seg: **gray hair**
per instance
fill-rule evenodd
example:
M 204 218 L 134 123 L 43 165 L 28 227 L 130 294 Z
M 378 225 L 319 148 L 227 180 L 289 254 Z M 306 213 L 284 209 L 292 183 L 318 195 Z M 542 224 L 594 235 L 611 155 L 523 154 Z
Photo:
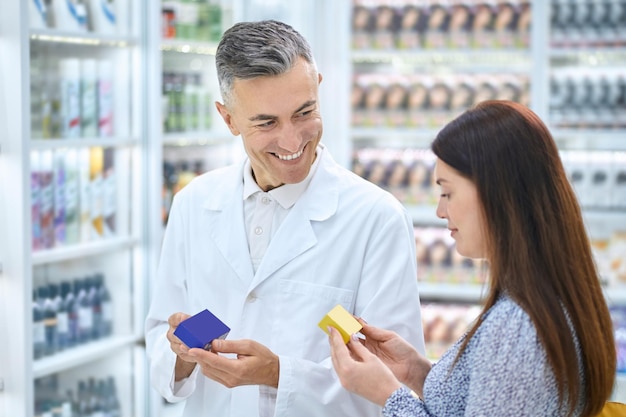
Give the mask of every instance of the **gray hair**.
M 289 25 L 275 20 L 266 20 L 254 22 L 238 22 L 225 32 L 218 46 L 215 60 L 220 91 L 225 104 L 229 105 L 232 101 L 232 90 L 235 79 L 250 79 L 263 76 L 274 76 L 286 73 L 295 65 L 299 58 L 304 58 L 308 63 L 316 65 L 310 45 L 304 37 Z

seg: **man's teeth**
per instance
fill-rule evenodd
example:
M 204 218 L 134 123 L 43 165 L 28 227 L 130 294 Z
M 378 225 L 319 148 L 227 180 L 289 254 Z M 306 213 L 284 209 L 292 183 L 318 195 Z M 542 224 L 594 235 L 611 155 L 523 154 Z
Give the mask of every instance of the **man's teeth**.
M 299 158 L 303 153 L 304 149 L 299 152 L 294 154 L 288 155 L 284 155 L 276 154 L 279 159 L 284 160 L 291 160 Z

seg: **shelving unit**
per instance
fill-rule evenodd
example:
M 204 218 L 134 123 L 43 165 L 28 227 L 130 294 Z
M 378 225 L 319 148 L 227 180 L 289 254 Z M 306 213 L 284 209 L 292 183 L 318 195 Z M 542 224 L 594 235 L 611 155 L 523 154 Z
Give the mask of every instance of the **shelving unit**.
M 146 59 L 142 27 L 149 24 L 141 19 L 147 3 L 139 0 L 120 1 L 116 3 L 119 28 L 115 34 L 102 34 L 91 30 L 82 32 L 54 27 L 39 29 L 30 29 L 29 2 L 11 2 L 4 7 L 0 22 L 0 51 L 3 57 L 0 67 L 0 89 L 3 93 L 0 103 L 0 200 L 12 202 L 4 206 L 0 224 L 0 263 L 4 272 L 0 275 L 0 334 L 12 340 L 0 349 L 0 377 L 4 389 L 0 391 L 0 414 L 30 417 L 44 411 L 35 409 L 43 394 L 36 381 L 53 377 L 64 394 L 66 389 L 76 390 L 79 380 L 114 378 L 122 415 L 150 415 L 146 406 L 147 386 L 145 361 L 142 347 L 147 275 L 150 263 L 147 240 L 151 209 L 147 204 L 150 195 L 157 194 L 147 187 L 148 140 L 143 128 L 150 118 L 145 111 L 146 89 L 141 81 Z M 93 159 L 89 164 L 92 171 L 89 178 L 80 178 L 90 200 L 76 198 L 84 205 L 86 201 L 109 211 L 111 235 L 101 236 L 95 231 L 87 232 L 86 223 L 80 225 L 85 231 L 81 239 L 65 242 L 63 230 L 70 218 L 58 209 L 54 243 L 42 248 L 32 246 L 41 221 L 31 213 L 31 208 L 40 201 L 33 191 L 32 175 L 41 169 L 32 163 L 31 154 L 48 153 L 53 155 L 71 151 L 85 155 L 95 148 L 106 148 L 115 173 L 100 196 L 94 182 L 99 172 Z M 38 287 L 89 276 L 102 272 L 113 303 L 112 316 L 112 334 L 33 359 L 34 330 L 32 293 Z M 70 108 L 61 92 L 60 62 L 68 58 L 78 63 L 88 59 L 98 62 L 108 61 L 113 68 L 110 76 L 93 88 L 106 88 L 103 81 L 110 80 L 113 102 L 99 101 L 101 112 L 110 103 L 113 107 L 111 131 L 103 131 L 103 120 L 93 133 L 68 135 L 64 129 L 47 130 L 42 139 L 42 123 L 62 123 Z M 61 174 L 78 168 L 64 159 L 63 172 L 55 164 L 54 207 L 61 207 L 77 189 L 63 188 L 66 183 Z M 74 100 L 71 105 L 80 106 L 80 92 L 66 100 Z
M 532 23 L 526 37 L 529 47 L 481 48 L 453 45 L 460 40 L 445 29 L 430 33 L 428 21 L 405 28 L 404 15 L 411 12 L 410 7 L 421 8 L 420 16 L 430 16 L 428 5 L 436 7 L 437 1 L 417 6 L 402 2 L 394 3 L 354 0 L 351 24 L 352 46 L 347 53 L 351 61 L 351 72 L 354 77 L 350 136 L 355 160 L 361 165 L 372 161 L 376 147 L 380 149 L 380 162 L 387 165 L 387 178 L 392 178 L 396 161 L 411 167 L 412 157 L 402 150 L 428 149 L 438 130 L 464 107 L 436 115 L 439 121 L 428 120 L 426 116 L 413 120 L 385 102 L 385 93 L 376 93 L 377 83 L 392 92 L 396 83 L 403 85 L 407 94 L 412 94 L 414 84 L 419 77 L 433 84 L 440 81 L 451 83 L 449 77 L 496 76 L 500 73 L 526 75 L 528 79 L 527 103 L 548 125 L 560 149 L 566 152 L 623 152 L 626 148 L 626 110 L 615 109 L 612 119 L 605 117 L 604 122 L 608 126 L 566 126 L 558 123 L 550 106 L 555 97 L 550 80 L 553 74 L 563 68 L 569 69 L 584 68 L 599 78 L 604 76 L 603 69 L 613 79 L 626 75 L 623 71 L 626 55 L 623 38 L 614 37 L 616 45 L 591 44 L 572 44 L 576 37 L 565 35 L 563 39 L 568 45 L 552 45 L 552 2 L 530 1 Z M 595 207 L 583 204 L 583 214 L 591 237 L 598 249 L 605 247 L 614 231 L 626 229 L 626 207 L 613 206 Z M 485 291 L 484 285 L 479 284 L 426 281 L 422 279 L 419 284 L 422 302 L 439 302 L 455 304 L 479 303 Z M 419 205 L 405 203 L 417 228 L 416 239 L 434 228 L 445 228 L 445 221 L 436 218 L 432 201 Z M 625 285 L 617 286 L 613 278 L 606 276 L 610 286 L 604 289 L 608 305 L 626 305 Z M 353 168 L 396 194 L 404 201 L 406 192 L 388 185 L 375 164 L 370 164 L 370 169 L 360 166 Z M 618 373 L 614 397 L 623 401 L 626 397 L 626 376 Z M 427 114 L 433 110 L 428 107 L 413 107 L 405 102 L 408 114 Z M 440 2 L 451 11 L 459 4 L 479 5 L 483 2 Z M 386 15 L 389 5 L 396 8 L 394 18 Z M 367 103 L 369 93 L 378 98 L 380 103 Z M 430 36 L 441 44 L 433 46 L 426 40 Z M 602 258 L 609 258 L 609 253 L 598 253 Z M 526 2 L 520 1 L 510 3 L 520 6 Z M 357 152 L 367 150 L 365 156 Z M 626 28 L 620 28 L 622 37 Z M 567 103 L 571 96 L 562 100 Z M 407 41 L 406 36 L 415 36 Z

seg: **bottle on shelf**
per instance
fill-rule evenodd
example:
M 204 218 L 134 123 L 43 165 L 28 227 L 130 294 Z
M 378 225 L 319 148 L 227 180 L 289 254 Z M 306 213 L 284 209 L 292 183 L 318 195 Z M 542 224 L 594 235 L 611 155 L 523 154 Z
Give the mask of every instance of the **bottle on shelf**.
M 112 335 L 113 331 L 113 310 L 112 299 L 109 291 L 104 282 L 104 276 L 101 272 L 94 275 L 95 286 L 101 303 L 101 323 L 99 333 L 98 331 L 99 337 L 108 337 Z
M 75 303 L 74 307 L 77 312 L 78 320 L 77 344 L 82 344 L 89 341 L 93 332 L 93 309 L 89 302 L 87 291 L 84 280 L 76 279 L 74 282 Z
M 33 357 L 35 360 L 43 358 L 45 355 L 46 338 L 44 320 L 44 313 L 38 299 L 38 294 L 36 290 L 33 290 L 32 302 L 33 324 Z
M 44 316 L 45 338 L 45 355 L 51 355 L 57 352 L 57 313 L 48 288 L 47 286 L 40 286 L 38 289 L 38 301 L 43 311 Z

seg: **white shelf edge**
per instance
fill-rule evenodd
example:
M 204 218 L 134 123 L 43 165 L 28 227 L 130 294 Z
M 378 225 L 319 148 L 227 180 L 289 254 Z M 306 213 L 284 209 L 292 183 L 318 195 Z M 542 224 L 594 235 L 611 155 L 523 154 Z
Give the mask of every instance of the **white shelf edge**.
M 607 301 L 608 307 L 615 306 L 626 306 L 626 286 L 615 286 L 611 287 L 603 287 L 603 292 Z M 625 379 L 626 378 L 626 374 L 624 374 Z
M 218 42 L 207 42 L 179 39 L 162 39 L 160 47 L 161 51 L 165 52 L 188 53 L 202 55 L 215 55 L 217 50 Z
M 486 285 L 474 284 L 461 284 L 435 283 L 418 281 L 418 287 L 420 299 L 422 302 L 426 300 L 442 300 L 449 301 L 472 302 L 479 303 L 487 291 Z
M 387 50 L 367 49 L 351 49 L 351 56 L 353 61 L 374 59 L 386 61 L 397 60 L 427 59 L 432 61 L 436 61 L 442 58 L 472 58 L 474 61 L 477 56 L 495 58 L 513 57 L 525 60 L 530 64 L 531 56 L 531 50 L 523 48 L 514 49 L 504 48 L 500 49 L 494 48 L 459 48 L 455 49 L 449 48 L 422 48 L 420 49 L 391 49 Z
M 69 260 L 88 256 L 97 255 L 108 252 L 129 248 L 135 245 L 140 241 L 137 237 L 125 236 L 93 242 L 81 243 L 69 246 L 50 249 L 33 252 L 32 257 L 32 265 L 38 265 Z
M 73 348 L 66 350 L 49 357 L 34 361 L 33 366 L 33 377 L 38 378 L 83 365 L 108 356 L 114 351 L 126 347 L 130 346 L 140 341 L 140 337 L 133 335 L 127 335 L 125 336 L 116 336 L 99 341 L 95 341 Z
M 447 221 L 436 216 L 436 205 L 405 205 L 406 208 L 414 224 L 423 226 L 427 226 L 446 227 Z
M 133 36 L 114 35 L 100 34 L 95 32 L 67 31 L 48 28 L 46 29 L 30 29 L 30 40 L 57 43 L 80 44 L 92 46 L 104 45 L 108 46 L 125 47 L 134 45 L 138 43 L 138 38 Z
M 206 146 L 223 145 L 232 143 L 235 137 L 234 137 L 228 133 L 211 131 L 201 131 L 197 132 L 187 132 L 165 133 L 163 136 L 163 146 Z
M 55 149 L 60 148 L 101 147 L 124 147 L 135 146 L 140 143 L 138 138 L 114 138 L 89 138 L 69 139 L 61 138 L 39 139 L 35 139 L 31 140 L 31 149 L 34 150 Z

